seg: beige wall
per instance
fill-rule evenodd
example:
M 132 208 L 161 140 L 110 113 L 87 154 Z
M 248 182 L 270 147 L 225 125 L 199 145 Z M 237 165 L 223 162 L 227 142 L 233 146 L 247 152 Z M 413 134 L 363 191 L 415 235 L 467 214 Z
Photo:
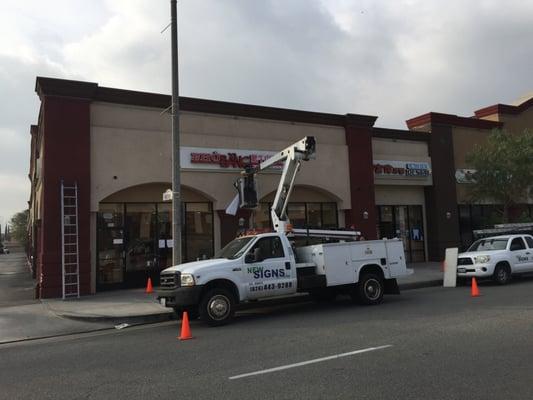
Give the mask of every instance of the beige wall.
M 500 115 L 500 121 L 504 123 L 504 129 L 512 133 L 518 134 L 522 133 L 526 129 L 533 130 L 533 107 L 517 115 L 513 115 L 507 114 Z
M 111 195 L 102 200 L 102 202 L 162 202 L 162 193 L 171 187 L 171 183 L 151 183 L 132 187 L 122 190 Z M 190 189 L 186 187 L 182 187 L 182 200 L 186 202 L 208 202 L 212 200 L 205 197 L 202 194 Z
M 381 186 L 375 185 L 375 191 L 376 205 L 425 205 L 425 196 L 423 187 L 388 186 Z
M 467 154 L 473 149 L 474 145 L 484 143 L 486 139 L 491 132 L 491 130 L 485 129 L 478 129 L 462 127 L 453 127 L 452 135 L 453 137 L 454 156 L 455 168 L 468 168 L 468 165 L 465 160 Z
M 171 181 L 171 150 L 170 119 L 167 114 L 160 116 L 160 110 L 104 103 L 92 103 L 91 108 L 91 210 L 96 211 L 100 201 L 123 189 L 142 184 Z M 307 135 L 314 135 L 317 141 L 317 157 L 303 166 L 296 181 L 301 185 L 318 187 L 324 191 L 335 194 L 340 209 L 350 208 L 348 154 L 343 128 L 325 126 L 193 113 L 182 113 L 180 141 L 182 146 L 278 151 Z M 214 209 L 225 209 L 236 193 L 232 183 L 238 176 L 238 171 L 183 171 L 181 175 L 182 185 L 192 188 L 213 201 Z M 279 174 L 272 173 L 259 175 L 260 193 L 269 193 L 277 188 Z

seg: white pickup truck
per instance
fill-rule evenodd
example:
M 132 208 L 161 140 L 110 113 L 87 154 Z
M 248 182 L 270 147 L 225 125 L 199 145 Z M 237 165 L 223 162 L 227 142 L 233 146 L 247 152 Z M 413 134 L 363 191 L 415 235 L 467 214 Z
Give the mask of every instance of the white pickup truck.
M 512 274 L 516 274 L 529 272 L 533 272 L 533 236 L 529 235 L 503 235 L 479 239 L 473 243 L 467 251 L 458 255 L 457 270 L 457 275 L 458 279 L 463 279 L 473 277 L 483 278 L 488 277 L 492 278 L 495 282 L 502 285 L 508 283 Z
M 192 318 L 199 316 L 210 325 L 223 325 L 232 318 L 238 303 L 306 292 L 320 299 L 333 299 L 337 293 L 345 292 L 367 304 L 376 304 L 381 302 L 384 293 L 400 293 L 395 279 L 413 272 L 406 268 L 403 246 L 401 240 L 375 241 L 353 241 L 357 238 L 358 232 L 337 230 L 293 229 L 287 214 L 287 207 L 297 174 L 303 161 L 315 158 L 315 137 L 307 136 L 258 165 L 247 165 L 236 185 L 240 207 L 252 209 L 257 207 L 257 193 L 254 179 L 256 174 L 282 162 L 283 168 L 278 187 L 271 209 L 271 218 L 274 232 L 246 236 L 235 239 L 225 246 L 214 259 L 180 264 L 161 271 L 160 288 L 157 293 L 162 305 L 174 308 L 179 314 L 186 309 Z M 337 243 L 296 246 L 297 238 L 303 236 L 307 242 L 312 239 L 321 241 L 335 239 Z
M 406 266 L 402 241 L 396 239 L 392 240 L 357 241 L 319 244 L 293 248 L 290 236 L 283 233 L 266 233 L 253 236 L 246 236 L 235 239 L 223 248 L 214 259 L 186 263 L 168 268 L 162 271 L 157 295 L 163 305 L 174 308 L 179 315 L 185 309 L 192 318 L 199 317 L 212 326 L 225 324 L 232 319 L 237 303 L 307 292 L 318 299 L 332 299 L 339 293 L 346 293 L 366 304 L 378 304 L 386 293 L 399 294 L 396 278 L 410 274 Z

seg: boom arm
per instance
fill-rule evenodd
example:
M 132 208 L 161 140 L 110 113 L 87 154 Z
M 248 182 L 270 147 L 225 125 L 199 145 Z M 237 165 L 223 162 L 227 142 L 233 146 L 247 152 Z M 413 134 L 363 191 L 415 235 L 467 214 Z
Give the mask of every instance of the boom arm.
M 270 211 L 274 230 L 279 233 L 283 233 L 287 232 L 287 227 L 290 223 L 287 213 L 287 208 L 290 196 L 294 187 L 295 179 L 302 161 L 307 161 L 315 158 L 316 144 L 314 136 L 307 136 L 271 157 L 255 167 L 248 167 L 241 173 L 243 177 L 236 182 L 236 186 L 239 191 L 241 199 L 241 207 L 248 208 L 255 208 L 257 204 L 254 175 L 278 163 L 283 162 L 283 169 L 272 207 Z M 351 239 L 360 234 L 360 232 L 352 231 L 316 230 L 306 229 L 292 229 L 291 234 L 297 236 L 332 238 Z
M 307 161 L 315 157 L 315 151 L 316 145 L 315 138 L 311 136 L 306 137 L 290 146 L 261 163 L 258 167 L 256 173 L 264 170 L 284 160 L 283 170 L 271 210 L 271 216 L 275 232 L 286 232 L 286 225 L 290 223 L 287 215 L 287 207 L 289 199 L 293 189 L 296 176 L 302 161 Z

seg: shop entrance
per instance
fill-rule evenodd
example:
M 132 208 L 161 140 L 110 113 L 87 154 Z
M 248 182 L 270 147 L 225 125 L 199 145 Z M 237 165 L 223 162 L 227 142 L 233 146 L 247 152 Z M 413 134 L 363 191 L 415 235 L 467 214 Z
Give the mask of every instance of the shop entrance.
M 158 284 L 160 271 L 172 265 L 172 250 L 173 244 L 171 222 L 171 205 L 167 203 L 100 203 L 97 221 L 97 290 L 132 287 L 141 287 L 145 285 L 148 277 L 152 279 L 154 286 Z M 213 257 L 213 219 L 212 204 L 208 202 L 184 202 L 182 209 L 182 262 L 192 261 L 200 259 Z
M 403 242 L 407 262 L 425 262 L 425 253 L 423 225 L 423 210 L 421 205 L 397 205 L 395 206 L 377 206 L 378 226 L 378 237 L 383 238 L 400 238 Z

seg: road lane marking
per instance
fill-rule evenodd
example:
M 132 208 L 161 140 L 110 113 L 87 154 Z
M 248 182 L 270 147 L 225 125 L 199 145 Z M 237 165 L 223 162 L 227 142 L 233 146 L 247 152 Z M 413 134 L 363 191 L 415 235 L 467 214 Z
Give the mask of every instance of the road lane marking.
M 233 380 L 247 377 L 257 375 L 269 373 L 288 369 L 307 365 L 326 361 L 340 358 L 364 353 L 383 349 L 388 348 L 393 346 L 391 345 L 385 345 L 383 346 L 373 347 L 354 351 L 310 360 L 292 364 L 285 365 L 268 369 L 262 370 L 257 371 L 229 377 L 230 380 Z

